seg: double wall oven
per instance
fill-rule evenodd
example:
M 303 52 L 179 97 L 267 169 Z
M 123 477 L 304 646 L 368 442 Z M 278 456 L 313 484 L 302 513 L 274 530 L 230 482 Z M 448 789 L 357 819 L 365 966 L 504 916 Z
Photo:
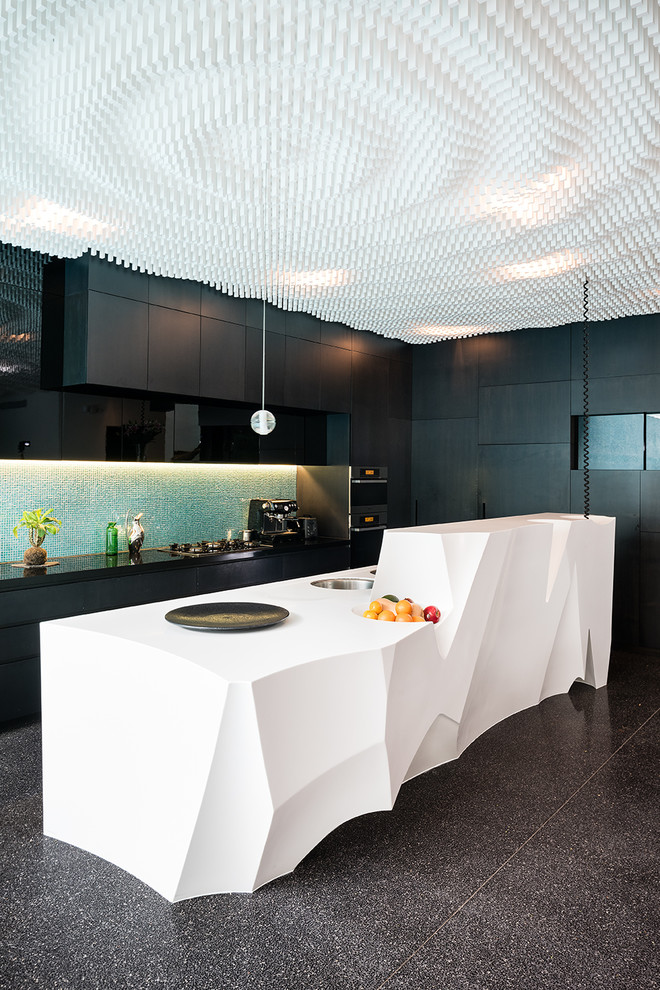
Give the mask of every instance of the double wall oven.
M 350 467 L 350 490 L 349 531 L 351 543 L 351 566 L 364 566 L 377 561 L 380 551 L 384 531 L 387 527 L 387 468 L 379 466 Z
M 386 467 L 372 465 L 356 466 L 329 465 L 299 467 L 297 481 L 298 500 L 307 512 L 318 518 L 318 535 L 351 540 L 351 566 L 364 566 L 377 562 L 384 532 L 387 527 L 387 496 L 388 473 Z

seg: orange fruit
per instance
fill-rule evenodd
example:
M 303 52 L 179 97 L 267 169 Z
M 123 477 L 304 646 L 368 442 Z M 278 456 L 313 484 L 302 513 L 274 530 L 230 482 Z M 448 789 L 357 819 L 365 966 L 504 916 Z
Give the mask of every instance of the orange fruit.
M 383 610 L 383 606 L 380 602 L 376 600 L 369 604 L 369 610 L 374 611 L 377 615 Z
M 412 616 L 406 613 L 401 613 L 396 616 L 395 621 L 400 622 L 412 622 L 413 620 Z
M 378 618 L 378 614 L 375 610 L 369 609 L 363 612 L 363 617 L 370 619 L 377 620 Z
M 391 621 L 395 621 L 396 618 L 395 613 L 389 610 L 384 609 L 377 616 L 378 620 Z
M 425 620 L 423 616 L 417 615 L 411 617 L 413 622 L 425 622 Z
M 412 604 L 405 599 L 397 602 L 395 606 L 395 610 L 397 614 L 402 615 L 402 614 L 409 615 L 412 610 Z

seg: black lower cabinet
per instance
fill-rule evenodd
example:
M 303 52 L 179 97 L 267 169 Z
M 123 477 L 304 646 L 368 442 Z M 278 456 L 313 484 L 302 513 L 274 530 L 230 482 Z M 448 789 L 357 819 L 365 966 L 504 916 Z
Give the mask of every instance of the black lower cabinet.
M 0 666 L 0 722 L 12 720 L 36 713 L 40 710 L 40 663 L 39 656 L 3 663 Z
M 217 591 L 222 591 L 281 580 L 282 574 L 282 562 L 279 556 L 257 560 L 229 561 L 199 568 L 197 576 L 197 594 L 205 594 Z
M 0 590 L 0 723 L 37 714 L 40 710 L 40 656 L 39 623 L 43 621 L 196 595 L 273 582 L 350 567 L 348 543 L 327 547 L 311 547 L 263 554 L 259 557 L 186 567 L 179 567 L 123 572 L 94 578 L 81 574 L 80 579 L 38 586 Z

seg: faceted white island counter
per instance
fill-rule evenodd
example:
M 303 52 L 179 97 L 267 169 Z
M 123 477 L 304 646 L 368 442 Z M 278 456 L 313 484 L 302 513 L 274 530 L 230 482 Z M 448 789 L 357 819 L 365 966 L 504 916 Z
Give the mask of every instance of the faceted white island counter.
M 346 590 L 316 588 L 308 578 L 47 622 L 41 624 L 44 795 L 44 833 L 95 853 L 135 875 L 171 901 L 219 892 L 249 891 L 293 869 L 320 840 L 341 823 L 366 812 L 390 809 L 404 780 L 457 757 L 478 736 L 499 721 L 554 694 L 566 692 L 577 678 L 598 688 L 606 683 L 610 645 L 615 520 L 607 517 L 544 514 L 386 531 L 372 590 Z M 291 615 L 277 626 L 250 631 L 202 632 L 172 625 L 163 616 L 174 607 L 211 601 L 265 602 L 285 607 Z M 440 606 L 439 624 L 376 622 L 361 617 L 370 600 L 389 593 Z M 372 577 L 372 567 L 319 577 Z

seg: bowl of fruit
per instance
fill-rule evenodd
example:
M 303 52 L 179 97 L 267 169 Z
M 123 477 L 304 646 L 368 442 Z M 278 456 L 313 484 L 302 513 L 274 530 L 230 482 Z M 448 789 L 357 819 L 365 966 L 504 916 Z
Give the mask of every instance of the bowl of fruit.
M 430 622 L 434 624 L 440 621 L 441 615 L 440 609 L 434 605 L 423 606 L 409 598 L 400 599 L 394 595 L 386 595 L 372 601 L 366 610 L 361 613 L 363 617 L 371 620 L 382 621 L 409 622 Z

